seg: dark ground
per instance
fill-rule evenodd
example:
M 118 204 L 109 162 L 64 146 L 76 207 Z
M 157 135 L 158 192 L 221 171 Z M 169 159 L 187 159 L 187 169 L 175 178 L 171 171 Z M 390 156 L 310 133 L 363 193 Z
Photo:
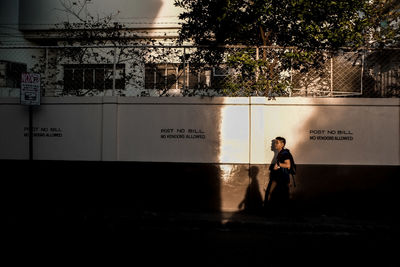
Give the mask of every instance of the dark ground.
M 205 169 L 196 165 L 187 170 L 180 165 L 172 165 L 174 184 L 165 177 L 165 170 L 170 164 L 161 165 L 156 169 L 147 165 L 49 162 L 36 162 L 0 161 L 3 172 L 1 188 L 4 201 L 3 210 L 5 225 L 2 232 L 2 260 L 12 266 L 61 266 L 92 266 L 96 265 L 127 266 L 270 266 L 400 266 L 399 221 L 397 203 L 397 187 L 390 187 L 386 199 L 372 194 L 363 199 L 353 196 L 349 198 L 341 197 L 342 201 L 313 202 L 313 207 L 307 210 L 307 203 L 300 204 L 288 214 L 269 217 L 241 212 L 235 213 L 220 212 L 214 205 L 220 197 L 217 189 L 207 187 L 210 183 L 198 184 L 215 173 L 213 168 L 200 172 Z M 199 188 L 198 192 L 182 189 Z
M 316 216 L 278 216 L 270 218 L 242 213 L 166 212 L 133 211 L 129 209 L 92 210 L 88 209 L 82 216 L 66 217 L 61 212 L 56 216 L 47 216 L 21 218 L 9 217 L 4 242 L 6 248 L 3 252 L 17 265 L 28 262 L 42 265 L 103 264 L 140 266 L 163 265 L 201 266 L 212 265 L 227 266 L 231 265 L 256 266 L 317 266 L 399 266 L 399 236 L 398 223 L 394 221 L 355 219 L 349 219 L 322 215 Z

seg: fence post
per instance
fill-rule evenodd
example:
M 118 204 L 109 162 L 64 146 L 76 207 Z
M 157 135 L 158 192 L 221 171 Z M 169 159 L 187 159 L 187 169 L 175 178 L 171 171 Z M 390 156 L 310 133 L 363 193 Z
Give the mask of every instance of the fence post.
M 361 59 L 361 72 L 360 87 L 361 87 L 360 89 L 361 97 L 363 94 L 363 85 L 364 69 L 365 55 L 366 51 L 365 50 L 362 52 Z
M 258 63 L 259 57 L 259 47 L 256 47 L 256 60 Z M 258 81 L 259 77 L 259 69 L 257 66 L 256 75 L 256 82 Z M 257 92 L 258 90 L 256 92 L 258 96 L 258 92 Z
M 291 57 L 290 60 L 290 85 L 289 89 L 290 87 L 290 92 L 289 96 L 292 97 L 293 85 L 293 57 Z M 293 54 L 293 49 L 291 49 L 291 53 Z
M 186 47 L 184 47 L 183 50 L 183 89 L 185 92 L 186 88 L 186 81 L 187 83 L 186 76 Z
M 29 105 L 29 161 L 32 161 L 33 159 L 33 106 L 31 105 Z
M 331 96 L 332 98 L 333 94 L 333 56 L 331 53 L 330 64 L 331 73 L 330 78 L 330 91 L 329 96 Z
M 46 92 L 46 88 L 49 84 L 48 77 L 48 68 L 49 56 L 48 51 L 49 53 L 47 46 L 45 49 L 45 55 L 46 59 L 45 66 L 44 80 L 45 82 L 43 83 L 44 85 L 42 89 L 42 96 L 45 96 Z
M 112 96 L 115 96 L 115 91 L 116 83 L 115 79 L 116 73 L 116 66 L 117 52 L 116 54 L 117 50 L 117 48 L 115 45 L 114 49 L 114 53 L 113 66 L 113 72 L 112 89 Z

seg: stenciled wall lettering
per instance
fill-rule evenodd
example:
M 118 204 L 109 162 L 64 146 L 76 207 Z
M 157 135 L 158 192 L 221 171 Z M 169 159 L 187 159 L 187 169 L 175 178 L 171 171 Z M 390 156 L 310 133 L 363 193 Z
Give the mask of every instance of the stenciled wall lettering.
M 352 131 L 350 130 L 334 130 L 313 129 L 309 130 L 309 140 L 314 141 L 352 141 L 354 140 L 354 136 Z
M 33 133 L 33 137 L 62 137 L 63 135 L 63 131 L 61 128 L 57 127 L 33 127 L 32 129 Z M 29 135 L 29 127 L 24 127 L 24 137 L 28 137 Z
M 177 140 L 184 139 L 189 139 L 193 140 L 200 139 L 206 139 L 206 135 L 204 131 L 201 129 L 193 129 L 189 128 L 189 129 L 182 128 L 178 129 L 172 128 L 164 128 L 160 129 L 160 138 L 163 139 L 173 139 Z

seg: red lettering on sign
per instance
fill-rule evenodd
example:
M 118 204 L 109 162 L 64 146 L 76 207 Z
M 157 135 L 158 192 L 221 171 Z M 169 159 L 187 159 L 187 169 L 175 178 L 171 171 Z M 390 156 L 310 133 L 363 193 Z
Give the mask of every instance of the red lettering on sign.
M 24 73 L 23 73 L 21 78 L 21 82 L 24 83 L 39 83 L 39 78 L 40 76 L 36 74 Z

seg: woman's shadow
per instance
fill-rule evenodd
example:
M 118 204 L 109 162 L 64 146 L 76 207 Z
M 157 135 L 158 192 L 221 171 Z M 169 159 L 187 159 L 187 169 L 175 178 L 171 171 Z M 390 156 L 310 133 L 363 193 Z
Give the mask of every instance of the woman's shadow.
M 259 172 L 259 168 L 256 166 L 251 166 L 248 170 L 250 181 L 250 182 L 246 190 L 246 193 L 244 199 L 239 203 L 238 207 L 240 211 L 243 211 L 247 213 L 258 214 L 262 211 L 263 203 L 262 195 L 261 195 L 258 181 L 257 176 Z

